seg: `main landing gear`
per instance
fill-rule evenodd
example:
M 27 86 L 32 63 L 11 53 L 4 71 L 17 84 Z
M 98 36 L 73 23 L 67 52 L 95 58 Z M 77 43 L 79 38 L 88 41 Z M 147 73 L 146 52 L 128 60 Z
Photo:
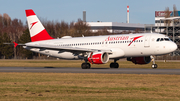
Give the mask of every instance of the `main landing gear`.
M 118 68 L 119 66 L 119 64 L 115 62 L 119 59 L 114 59 L 114 62 L 110 63 L 110 68 Z
M 87 60 L 85 58 L 85 62 L 81 64 L 81 68 L 84 69 L 90 69 L 91 67 L 90 63 L 87 63 Z
M 152 69 L 156 69 L 158 67 L 156 63 L 155 65 L 155 60 L 153 56 L 150 56 L 153 62 L 152 67 Z

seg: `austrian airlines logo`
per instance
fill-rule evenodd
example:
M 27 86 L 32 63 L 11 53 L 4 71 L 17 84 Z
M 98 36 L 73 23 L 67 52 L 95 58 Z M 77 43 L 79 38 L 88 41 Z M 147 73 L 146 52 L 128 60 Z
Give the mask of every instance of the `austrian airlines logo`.
M 38 21 L 31 23 L 31 25 L 30 29 L 35 25 Z
M 128 45 L 129 47 L 132 43 L 133 42 L 138 39 L 142 37 L 143 36 L 137 36 L 139 37 L 130 38 L 134 40 L 130 41 L 132 42 Z

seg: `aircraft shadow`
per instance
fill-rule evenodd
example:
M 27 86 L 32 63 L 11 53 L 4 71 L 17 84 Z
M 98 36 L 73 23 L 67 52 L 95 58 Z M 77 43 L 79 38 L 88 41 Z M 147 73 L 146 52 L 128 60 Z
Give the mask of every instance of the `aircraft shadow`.
M 46 68 L 57 68 L 55 67 L 43 67 Z
M 109 68 L 89 68 L 92 69 L 111 69 Z

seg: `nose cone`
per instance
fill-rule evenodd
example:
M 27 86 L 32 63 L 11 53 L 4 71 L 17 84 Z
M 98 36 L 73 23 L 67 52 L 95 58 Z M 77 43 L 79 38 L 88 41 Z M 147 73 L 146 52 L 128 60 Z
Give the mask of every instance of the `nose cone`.
M 177 49 L 177 45 L 173 42 L 169 47 L 172 52 L 176 50 Z

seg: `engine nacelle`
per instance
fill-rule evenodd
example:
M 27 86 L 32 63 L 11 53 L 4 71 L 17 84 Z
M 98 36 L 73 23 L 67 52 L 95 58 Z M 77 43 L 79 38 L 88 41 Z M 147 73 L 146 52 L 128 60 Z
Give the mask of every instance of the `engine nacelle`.
M 95 53 L 91 52 L 88 57 L 88 61 L 93 64 L 104 64 L 108 62 L 109 61 L 109 57 L 108 53 L 104 52 L 93 52 Z
M 127 58 L 127 61 L 131 61 L 135 64 L 147 64 L 151 62 L 151 60 L 150 56 L 145 56 L 147 57 L 137 57 Z

